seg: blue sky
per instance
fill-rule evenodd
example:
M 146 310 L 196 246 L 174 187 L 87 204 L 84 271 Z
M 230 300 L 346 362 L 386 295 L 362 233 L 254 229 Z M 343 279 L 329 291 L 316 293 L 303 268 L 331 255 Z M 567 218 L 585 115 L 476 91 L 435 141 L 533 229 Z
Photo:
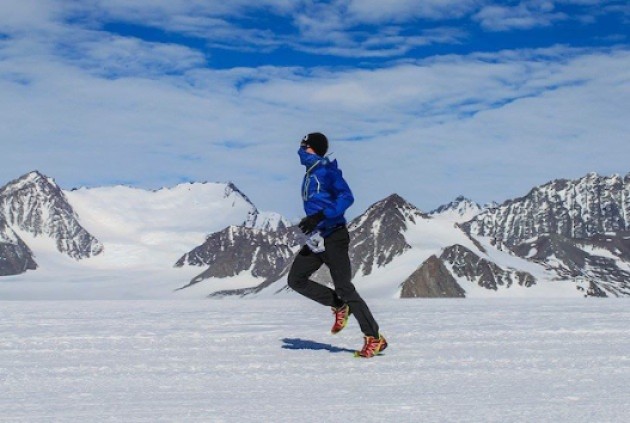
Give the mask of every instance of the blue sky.
M 462 194 L 482 203 L 524 195 L 532 186 L 557 178 L 575 178 L 594 170 L 602 174 L 629 173 L 630 94 L 629 7 L 626 2 L 584 0 L 499 2 L 475 0 L 351 0 L 319 2 L 295 0 L 226 1 L 138 0 L 26 0 L 0 3 L 0 184 L 36 168 L 54 178 L 65 188 L 123 183 L 146 188 L 169 186 L 185 181 L 233 181 L 262 209 L 279 211 L 293 219 L 301 214 L 298 189 L 302 173 L 295 152 L 303 134 L 320 130 L 330 137 L 333 151 L 358 199 L 350 215 L 395 191 L 427 211 Z

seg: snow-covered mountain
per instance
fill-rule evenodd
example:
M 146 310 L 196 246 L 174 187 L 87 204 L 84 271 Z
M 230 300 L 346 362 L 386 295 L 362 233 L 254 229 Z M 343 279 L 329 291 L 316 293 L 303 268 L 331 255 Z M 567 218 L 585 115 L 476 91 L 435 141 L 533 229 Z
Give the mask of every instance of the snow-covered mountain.
M 610 177 L 600 176 L 595 173 L 590 173 L 576 180 L 559 179 L 534 188 L 525 196 L 515 199 L 484 211 L 462 226 L 471 236 L 489 244 L 488 249 L 494 247 L 540 265 L 552 275 L 551 279 L 557 281 L 561 280 L 572 281 L 588 295 L 605 296 L 630 295 L 630 256 L 627 252 L 630 247 L 628 232 L 630 209 L 630 173 L 623 178 L 616 174 Z
M 630 174 L 623 177 L 616 175 L 609 177 L 600 176 L 594 172 L 576 180 L 559 179 L 532 189 L 526 196 L 507 201 L 495 208 L 486 210 L 464 225 L 472 235 L 491 238 L 500 246 L 512 247 L 541 235 L 550 234 L 558 234 L 568 238 L 588 238 L 598 234 L 628 230 L 630 223 Z
M 296 227 L 282 228 L 277 231 L 264 231 L 247 228 L 231 227 L 210 236 L 205 243 L 188 253 L 177 262 L 176 266 L 191 265 L 208 265 L 208 269 L 194 278 L 185 288 L 204 281 L 204 279 L 240 276 L 248 280 L 260 282 L 255 286 L 250 286 L 251 290 L 229 289 L 220 291 L 219 295 L 241 295 L 245 293 L 257 293 L 286 276 L 289 267 L 302 244 L 304 238 Z M 348 226 L 351 235 L 350 254 L 353 275 L 368 276 L 377 268 L 386 266 L 410 248 L 402 234 L 408 222 L 414 222 L 428 217 L 398 195 L 394 194 L 368 208 L 366 212 L 352 221 Z M 331 282 L 330 275 L 324 266 L 314 277 L 326 284 Z M 210 286 L 217 283 L 212 279 Z
M 122 298 L 138 298 L 167 297 L 186 280 L 198 273 L 198 267 L 173 268 L 173 263 L 194 246 L 199 244 L 210 234 L 232 225 L 245 225 L 254 223 L 256 227 L 280 228 L 288 221 L 279 214 L 260 212 L 243 193 L 230 183 L 188 183 L 152 191 L 124 186 L 85 188 L 62 191 L 52 180 L 37 172 L 33 172 L 3 187 L 4 210 L 8 210 L 15 223 L 7 222 L 2 226 L 0 244 L 0 264 L 2 275 L 13 275 L 37 268 L 35 272 L 1 279 L 20 283 L 0 285 L 0 299 L 4 288 L 10 296 L 23 299 L 28 286 L 36 284 L 38 292 L 46 292 L 40 297 L 65 298 L 56 292 L 64 290 L 74 297 L 81 298 Z M 41 225 L 50 215 L 55 216 L 64 211 L 74 218 L 73 224 L 98 239 L 102 249 L 100 253 L 75 263 L 56 249 L 56 238 L 67 240 L 69 231 L 58 224 L 67 220 L 51 217 L 57 225 Z M 46 228 L 41 231 L 51 236 L 37 236 L 21 228 L 20 224 L 25 228 Z M 65 289 L 54 289 L 51 280 Z M 0 212 L 0 222 L 4 222 Z
M 471 220 L 473 218 L 483 211 L 483 208 L 478 204 L 463 196 L 458 196 L 456 199 L 449 203 L 441 206 L 430 212 L 429 211 L 429 216 L 438 219 L 442 219 L 454 222 L 461 223 Z
M 384 267 L 411 248 L 404 236 L 404 232 L 409 224 L 415 225 L 418 221 L 429 218 L 424 213 L 398 195 L 394 194 L 369 207 L 362 215 L 350 222 L 349 229 L 351 236 L 350 257 L 353 264 L 353 275 L 358 275 L 366 276 L 371 274 L 375 268 Z
M 350 255 L 354 276 L 353 281 L 364 295 L 384 297 L 445 296 L 484 296 L 500 291 L 504 296 L 514 285 L 532 289 L 531 295 L 544 296 L 548 291 L 543 284 L 536 285 L 537 278 L 527 271 L 515 266 L 514 257 L 500 251 L 494 258 L 489 256 L 486 248 L 467 234 L 456 224 L 449 220 L 431 218 L 398 195 L 394 194 L 374 204 L 348 225 L 351 236 Z M 211 246 L 206 242 L 203 252 L 216 260 L 210 267 L 193 280 L 198 290 L 205 285 L 207 292 L 213 296 L 244 295 L 269 295 L 287 291 L 286 273 L 293 259 L 288 253 L 296 254 L 300 244 L 287 244 L 282 231 L 275 236 L 271 233 L 265 233 L 267 245 L 288 247 L 274 272 L 269 266 L 269 261 L 263 256 L 264 267 L 267 271 L 264 280 L 251 278 L 252 273 L 246 266 L 250 263 L 255 269 L 260 259 L 251 251 L 238 269 L 240 273 L 229 274 L 238 289 L 213 289 L 219 285 L 210 275 L 214 266 L 219 270 L 232 267 L 240 250 L 247 250 L 247 237 L 231 232 L 239 238 L 237 242 L 226 234 L 221 234 L 227 243 L 220 242 L 220 237 L 211 237 L 215 244 Z M 516 257 L 524 267 L 536 267 L 538 275 L 548 281 L 552 275 L 545 273 L 544 267 Z M 323 284 L 330 284 L 330 276 L 324 267 L 312 277 Z M 566 284 L 562 287 L 573 292 L 565 295 L 580 295 L 573 284 Z M 190 260 L 191 254 L 183 258 Z M 208 276 L 209 283 L 203 281 Z
M 619 296 L 630 294 L 630 254 L 629 237 L 622 234 L 610 235 L 603 241 L 571 238 L 556 249 L 542 249 L 546 238 L 532 238 L 527 242 L 509 246 L 501 238 L 482 232 L 478 228 L 488 228 L 492 222 L 499 228 L 509 225 L 507 239 L 518 239 L 524 231 L 516 222 L 528 227 L 527 218 L 542 218 L 538 233 L 542 233 L 557 216 L 539 212 L 549 208 L 546 198 L 574 198 L 568 209 L 592 207 L 593 203 L 603 204 L 602 218 L 594 229 L 595 237 L 604 235 L 606 229 L 621 227 L 619 217 L 606 198 L 626 198 L 618 188 L 618 177 L 602 178 L 590 174 L 578 181 L 558 181 L 535 188 L 525 197 L 485 210 L 463 197 L 427 215 L 396 194 L 374 204 L 349 224 L 351 239 L 350 252 L 354 282 L 364 293 L 392 297 L 441 296 L 534 295 L 572 296 L 576 295 Z M 283 232 L 268 231 L 262 244 L 272 246 L 277 252 L 281 245 L 285 247 L 282 257 L 263 255 L 258 259 L 253 248 L 245 248 L 252 237 L 231 231 L 232 239 L 224 233 L 222 237 L 230 242 L 221 242 L 221 237 L 211 237 L 213 245 L 206 243 L 203 250 L 205 256 L 212 257 L 212 261 L 202 262 L 210 267 L 193 281 L 199 288 L 205 284 L 204 278 L 220 276 L 211 268 L 226 269 L 238 262 L 239 250 L 248 251 L 237 271 L 229 274 L 238 288 L 214 290 L 212 285 L 207 285 L 207 292 L 215 296 L 276 293 L 286 291 L 286 273 L 299 244 L 294 236 L 289 244 Z M 325 267 L 313 276 L 322 283 L 330 285 L 330 277 Z M 247 264 L 253 269 L 261 266 L 266 270 L 263 279 L 253 278 Z M 582 213 L 583 227 L 591 227 L 587 213 Z M 474 215 L 470 221 L 462 223 L 461 218 L 467 214 Z M 566 193 L 573 190 L 582 194 L 576 197 Z M 561 188 L 565 192 L 555 192 L 549 187 Z M 522 217 L 509 214 L 517 209 Z M 274 271 L 272 263 L 275 259 L 279 263 Z M 612 187 L 606 194 L 603 187 Z M 569 245 L 575 245 L 569 253 Z
M 286 278 L 290 265 L 305 239 L 289 221 L 276 213 L 259 211 L 232 183 L 193 183 L 152 191 L 120 186 L 63 191 L 50 179 L 34 171 L 0 189 L 0 276 L 38 269 L 27 277 L 4 276 L 22 283 L 37 281 L 50 292 L 54 287 L 48 280 L 64 280 L 74 289 L 92 280 L 89 292 L 133 292 L 133 298 L 170 296 L 199 298 L 207 296 L 266 296 L 288 292 Z M 349 223 L 353 281 L 365 297 L 394 297 L 577 296 L 630 296 L 630 234 L 627 230 L 629 176 L 607 178 L 591 174 L 574 181 L 557 180 L 533 189 L 526 196 L 484 209 L 462 197 L 428 215 L 395 193 L 376 203 Z M 332 281 L 325 265 L 312 277 L 326 285 Z M 71 258 L 83 250 L 91 253 L 79 263 Z M 8 288 L 0 283 L 0 295 Z M 98 249 L 83 240 L 93 240 Z M 474 215 L 467 223 L 461 219 Z M 46 238 L 53 244 L 41 243 Z
M 542 265 L 547 269 L 558 275 L 558 279 L 573 280 L 582 280 L 588 284 L 587 290 L 589 295 L 603 296 L 610 295 L 621 296 L 630 295 L 630 232 L 618 232 L 620 233 L 598 234 L 586 239 L 572 239 L 556 234 L 550 234 L 542 235 L 529 242 L 523 243 L 511 249 L 515 254 Z
M 27 233 L 34 237 L 47 237 L 54 240 L 57 250 L 77 260 L 84 259 L 100 254 L 103 250 L 103 245 L 79 223 L 78 217 L 65 195 L 53 179 L 46 177 L 38 172 L 32 172 L 16 180 L 10 182 L 0 189 L 0 214 L 15 231 Z

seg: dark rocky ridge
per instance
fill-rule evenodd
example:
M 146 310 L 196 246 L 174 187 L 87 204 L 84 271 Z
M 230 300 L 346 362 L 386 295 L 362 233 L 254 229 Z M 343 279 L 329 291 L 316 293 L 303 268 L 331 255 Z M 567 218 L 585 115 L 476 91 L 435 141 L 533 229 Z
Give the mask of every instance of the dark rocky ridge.
M 413 273 L 401 284 L 401 298 L 426 298 L 449 297 L 461 298 L 465 297 L 465 292 L 453 277 L 449 270 L 445 267 L 442 261 L 434 255 L 428 259 Z
M 481 257 L 476 253 L 461 245 L 455 245 L 445 248 L 439 258 L 434 255 L 430 257 L 411 275 L 402 284 L 401 298 L 426 297 L 465 297 L 465 291 L 457 282 L 454 276 L 462 277 L 486 289 L 496 290 L 500 287 L 508 288 L 515 283 L 527 287 L 533 286 L 537 282 L 531 274 L 510 269 L 504 269 L 492 262 Z
M 621 296 L 630 295 L 630 232 L 620 232 L 612 234 L 597 234 L 587 239 L 570 239 L 561 235 L 553 234 L 542 235 L 534 240 L 513 247 L 512 251 L 517 255 L 540 264 L 558 275 L 557 280 L 580 280 L 588 282 L 587 294 L 598 296 Z
M 496 290 L 501 286 L 509 287 L 515 283 L 522 286 L 529 287 L 536 283 L 536 279 L 530 273 L 509 269 L 504 269 L 500 267 L 493 262 L 481 257 L 467 248 L 461 245 L 454 245 L 445 249 L 439 258 L 451 269 L 453 273 L 459 277 L 464 277 L 468 280 L 478 285 L 487 289 Z
M 605 177 L 592 173 L 576 180 L 556 180 L 532 189 L 526 196 L 508 201 L 497 207 L 484 212 L 462 226 L 472 234 L 492 238 L 498 246 L 513 247 L 543 234 L 558 234 L 568 238 L 588 238 L 598 234 L 628 230 L 630 213 L 630 173 L 623 178 L 619 176 Z
M 6 276 L 20 274 L 28 270 L 35 270 L 37 266 L 32 253 L 28 247 L 7 224 L 5 220 L 0 217 L 0 276 Z
M 191 280 L 183 289 L 209 278 L 224 278 L 234 276 L 246 270 L 250 270 L 253 276 L 267 279 L 279 277 L 287 263 L 292 259 L 299 244 L 300 233 L 296 228 L 284 228 L 272 232 L 240 226 L 230 226 L 219 232 L 209 235 L 204 243 L 183 256 L 176 262 L 175 267 L 181 267 L 185 265 L 198 266 L 209 266 L 206 270 Z

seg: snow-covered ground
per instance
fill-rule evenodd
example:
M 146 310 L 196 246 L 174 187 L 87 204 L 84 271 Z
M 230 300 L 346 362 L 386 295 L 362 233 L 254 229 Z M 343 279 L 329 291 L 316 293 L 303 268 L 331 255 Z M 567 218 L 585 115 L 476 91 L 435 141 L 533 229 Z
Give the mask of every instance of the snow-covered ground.
M 370 360 L 352 358 L 350 351 L 361 343 L 358 327 L 353 319 L 347 329 L 335 337 L 328 333 L 331 317 L 329 310 L 295 295 L 272 300 L 0 302 L 0 422 L 100 421 L 143 422 L 438 422 L 630 422 L 630 309 L 626 300 L 518 300 L 382 300 L 369 302 L 391 345 L 384 355 Z

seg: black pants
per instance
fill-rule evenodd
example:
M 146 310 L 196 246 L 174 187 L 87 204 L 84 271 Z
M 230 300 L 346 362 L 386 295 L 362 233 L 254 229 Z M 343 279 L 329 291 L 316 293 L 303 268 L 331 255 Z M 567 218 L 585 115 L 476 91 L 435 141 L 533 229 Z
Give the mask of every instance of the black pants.
M 338 307 L 344 304 L 348 304 L 351 312 L 357 320 L 363 333 L 368 336 L 379 337 L 379 328 L 367 305 L 357 292 L 351 281 L 351 266 L 348 253 L 350 239 L 347 228 L 343 227 L 334 232 L 324 240 L 325 244 L 325 252 L 315 254 L 305 245 L 295 259 L 288 275 L 288 285 L 297 292 L 321 304 L 332 307 Z M 333 290 L 309 279 L 322 265 L 326 264 L 330 270 L 335 289 Z

